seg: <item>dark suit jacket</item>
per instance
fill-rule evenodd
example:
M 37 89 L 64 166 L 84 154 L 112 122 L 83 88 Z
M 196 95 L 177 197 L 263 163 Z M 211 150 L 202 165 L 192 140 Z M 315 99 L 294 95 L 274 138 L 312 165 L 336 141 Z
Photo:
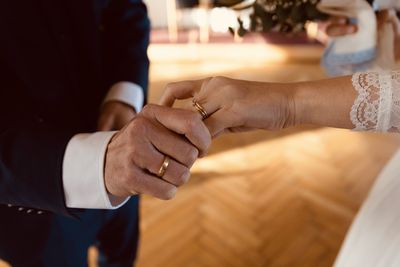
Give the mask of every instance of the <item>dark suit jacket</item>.
M 65 204 L 62 183 L 62 165 L 65 148 L 71 137 L 77 133 L 94 131 L 101 102 L 110 86 L 118 81 L 132 81 L 146 90 L 148 82 L 148 60 L 146 52 L 149 40 L 149 22 L 146 9 L 141 0 L 26 0 L 22 1 L 0 0 L 0 203 L 33 208 L 63 214 L 69 214 Z

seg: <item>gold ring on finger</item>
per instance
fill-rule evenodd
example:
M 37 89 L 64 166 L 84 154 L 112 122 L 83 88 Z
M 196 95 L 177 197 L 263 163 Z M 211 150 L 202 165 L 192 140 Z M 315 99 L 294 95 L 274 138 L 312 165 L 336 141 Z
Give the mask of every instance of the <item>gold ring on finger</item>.
M 193 105 L 200 114 L 202 116 L 203 120 L 204 120 L 208 118 L 208 114 L 202 105 L 199 104 L 196 100 L 197 99 L 193 99 Z
M 166 171 L 168 167 L 170 162 L 170 158 L 167 156 L 165 156 L 164 160 L 158 172 L 158 177 L 161 178 L 164 176 Z

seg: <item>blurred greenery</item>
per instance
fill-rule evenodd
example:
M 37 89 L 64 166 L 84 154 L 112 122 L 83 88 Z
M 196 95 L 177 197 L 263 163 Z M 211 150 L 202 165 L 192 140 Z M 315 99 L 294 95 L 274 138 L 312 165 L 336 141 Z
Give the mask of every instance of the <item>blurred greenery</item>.
M 238 19 L 238 28 L 236 29 L 230 28 L 231 33 L 236 33 L 240 36 L 244 36 L 248 31 L 259 32 L 267 32 L 274 31 L 286 33 L 294 33 L 304 31 L 306 23 L 309 21 L 318 21 L 325 20 L 329 17 L 317 9 L 317 5 L 320 0 L 256 0 L 252 1 L 246 0 L 216 0 L 216 5 L 218 6 L 229 7 L 239 11 L 246 9 L 252 9 L 250 16 L 250 28 L 244 28 L 243 17 Z

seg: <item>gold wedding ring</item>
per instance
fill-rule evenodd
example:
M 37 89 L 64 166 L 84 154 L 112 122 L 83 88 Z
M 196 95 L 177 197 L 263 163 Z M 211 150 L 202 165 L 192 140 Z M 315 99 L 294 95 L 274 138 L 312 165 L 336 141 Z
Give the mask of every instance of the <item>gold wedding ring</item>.
M 167 156 L 165 156 L 164 160 L 160 168 L 158 173 L 158 177 L 162 178 L 165 174 L 166 171 L 168 167 L 170 162 L 170 158 Z
M 202 116 L 203 120 L 207 119 L 208 118 L 208 114 L 204 108 L 195 100 L 197 99 L 193 99 L 193 105 L 200 114 Z

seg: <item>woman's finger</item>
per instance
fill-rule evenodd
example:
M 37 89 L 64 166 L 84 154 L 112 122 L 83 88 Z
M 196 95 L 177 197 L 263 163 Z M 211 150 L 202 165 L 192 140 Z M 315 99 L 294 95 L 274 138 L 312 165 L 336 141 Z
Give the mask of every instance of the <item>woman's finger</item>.
M 190 98 L 194 96 L 196 92 L 200 90 L 203 82 L 204 80 L 197 80 L 195 81 L 185 81 L 173 83 L 168 84 L 165 89 L 163 94 L 159 102 L 160 105 L 172 107 L 175 101 L 175 100 L 184 99 Z
M 225 110 L 221 109 L 216 112 L 211 116 L 205 120 L 204 121 L 204 122 L 208 129 L 212 137 L 214 138 L 218 136 L 230 128 L 243 126 L 240 122 L 239 118 L 233 113 L 228 112 Z
M 329 18 L 329 23 L 333 24 L 337 24 L 344 25 L 348 23 L 348 18 L 344 16 L 333 16 Z
M 336 37 L 343 36 L 355 33 L 357 30 L 357 25 L 352 25 L 332 24 L 327 27 L 326 32 L 330 37 Z
M 213 115 L 216 112 L 224 105 L 223 101 L 225 100 L 221 99 L 218 99 L 218 98 L 216 95 L 211 102 L 209 99 L 205 99 L 201 98 L 200 99 L 196 99 L 196 103 L 207 113 L 207 117 L 209 117 Z M 189 109 L 197 113 L 201 116 L 202 116 L 201 112 L 192 102 L 191 106 L 193 106 Z M 204 118 L 202 117 L 202 119 L 206 119 Z
M 395 11 L 393 10 L 385 10 L 378 12 L 377 16 L 378 20 L 378 27 L 382 27 L 385 23 L 391 23 L 393 26 L 394 31 L 396 35 L 398 34 L 399 26 L 399 20 Z

